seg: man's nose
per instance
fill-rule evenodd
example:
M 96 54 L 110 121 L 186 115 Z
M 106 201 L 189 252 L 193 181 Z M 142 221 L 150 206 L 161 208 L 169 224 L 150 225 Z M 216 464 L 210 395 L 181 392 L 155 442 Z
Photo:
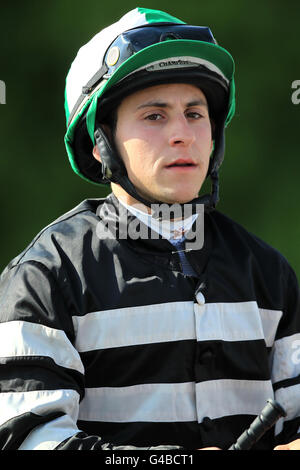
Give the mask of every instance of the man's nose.
M 169 137 L 169 145 L 172 146 L 179 146 L 177 145 L 189 147 L 195 140 L 195 136 L 190 124 L 187 120 L 185 116 L 177 116 L 171 124 L 170 132 Z

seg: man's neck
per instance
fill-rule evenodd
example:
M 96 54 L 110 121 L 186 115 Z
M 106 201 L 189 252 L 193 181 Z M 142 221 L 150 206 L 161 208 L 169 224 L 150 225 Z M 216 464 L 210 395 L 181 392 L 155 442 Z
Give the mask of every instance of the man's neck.
M 111 183 L 111 187 L 114 194 L 117 199 L 126 206 L 129 206 L 137 209 L 138 210 L 147 214 L 151 214 L 151 208 L 142 203 L 130 195 L 126 192 L 118 185 L 114 183 Z

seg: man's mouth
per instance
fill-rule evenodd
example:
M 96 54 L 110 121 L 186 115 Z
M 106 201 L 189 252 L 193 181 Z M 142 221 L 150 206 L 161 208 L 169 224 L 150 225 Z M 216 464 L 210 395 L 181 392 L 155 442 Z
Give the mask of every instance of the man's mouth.
M 166 166 L 167 169 L 179 168 L 180 169 L 189 169 L 196 168 L 197 165 L 196 165 L 192 159 L 184 159 L 180 158 L 182 159 L 178 159 L 171 163 Z

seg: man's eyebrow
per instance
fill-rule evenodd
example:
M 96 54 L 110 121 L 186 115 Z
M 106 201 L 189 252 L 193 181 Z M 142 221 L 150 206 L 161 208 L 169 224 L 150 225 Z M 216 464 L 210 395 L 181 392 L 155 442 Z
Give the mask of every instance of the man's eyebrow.
M 167 103 L 156 101 L 148 101 L 150 102 L 143 103 L 136 108 L 139 109 L 150 107 L 157 107 L 166 108 L 171 106 Z
M 188 107 L 199 106 L 203 106 L 208 107 L 207 102 L 202 99 L 197 99 L 197 100 L 190 102 L 188 102 L 186 106 Z
M 151 107 L 170 108 L 172 108 L 172 105 L 169 103 L 158 101 L 148 101 L 150 102 L 143 103 L 137 107 L 137 110 L 144 108 Z M 203 106 L 208 107 L 206 102 L 202 99 L 199 99 L 186 103 L 186 107 L 201 106 Z

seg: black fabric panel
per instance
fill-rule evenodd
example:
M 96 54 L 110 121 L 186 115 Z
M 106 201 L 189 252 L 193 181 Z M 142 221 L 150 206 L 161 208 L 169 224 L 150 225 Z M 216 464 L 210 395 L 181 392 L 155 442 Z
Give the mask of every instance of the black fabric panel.
M 0 290 L 0 322 L 19 321 L 24 321 L 42 325 L 64 331 L 71 342 L 74 341 L 74 332 L 72 320 L 68 306 L 62 294 L 63 290 L 55 278 L 52 272 L 47 269 L 42 263 L 33 260 L 14 266 L 11 270 L 7 270 L 1 275 Z M 48 254 L 49 258 L 53 255 Z
M 285 290 L 291 269 L 285 258 L 281 254 L 266 243 L 223 214 L 216 210 L 206 216 L 205 223 L 210 230 L 206 232 L 212 239 L 212 249 L 207 267 L 202 277 L 202 281 L 205 285 L 203 292 L 207 302 L 230 302 L 257 301 L 259 307 L 267 309 L 284 310 L 287 300 L 284 295 Z M 188 258 L 196 264 L 202 250 L 186 254 Z
M 201 442 L 201 426 L 195 422 L 180 423 L 182 422 L 170 423 L 153 423 L 149 422 L 121 423 L 89 422 L 80 420 L 76 423 L 79 429 L 90 435 L 101 435 L 105 441 L 113 443 L 113 445 L 131 445 L 141 447 L 145 447 L 163 445 L 180 445 L 185 447 L 196 448 Z
M 196 341 L 192 340 L 186 340 L 175 342 L 159 343 L 106 349 L 81 353 L 81 359 L 85 368 L 86 387 L 109 387 L 113 386 L 118 387 L 147 383 L 162 383 L 187 382 L 195 380 L 193 363 L 195 363 L 196 345 Z
M 190 301 L 194 299 L 196 283 L 194 278 L 188 278 L 181 273 L 167 269 L 160 260 L 156 261 L 156 255 L 150 253 L 146 256 L 130 250 L 125 239 L 121 246 L 113 246 L 111 252 L 104 242 L 101 247 L 101 252 L 95 258 L 86 256 L 84 262 L 84 277 L 88 287 L 85 293 L 84 305 L 77 309 L 77 315 L 84 315 L 89 312 L 130 307 L 158 304 L 168 302 Z M 104 268 L 99 269 L 99 262 Z M 174 257 L 179 255 L 171 255 Z
M 268 351 L 263 340 L 230 342 L 220 341 L 212 341 L 196 342 L 196 340 L 184 340 L 180 341 L 113 348 L 81 353 L 81 359 L 85 367 L 86 381 L 86 387 L 118 387 L 149 383 L 173 383 L 194 381 L 198 382 L 217 379 L 258 380 L 270 380 L 270 374 L 268 356 Z
M 38 390 L 75 389 L 83 398 L 84 390 L 84 376 L 80 373 L 74 370 L 65 368 L 58 365 L 49 357 L 29 356 L 27 357 L 7 358 L 3 364 L 3 358 L 1 358 L 0 377 L 0 392 L 24 392 Z
M 269 365 L 268 349 L 266 348 L 264 340 L 253 340 L 251 341 L 238 341 L 234 342 L 218 341 L 206 341 L 197 343 L 197 357 L 195 367 L 196 382 L 200 382 L 208 380 L 228 379 L 245 380 L 269 380 L 271 375 Z

